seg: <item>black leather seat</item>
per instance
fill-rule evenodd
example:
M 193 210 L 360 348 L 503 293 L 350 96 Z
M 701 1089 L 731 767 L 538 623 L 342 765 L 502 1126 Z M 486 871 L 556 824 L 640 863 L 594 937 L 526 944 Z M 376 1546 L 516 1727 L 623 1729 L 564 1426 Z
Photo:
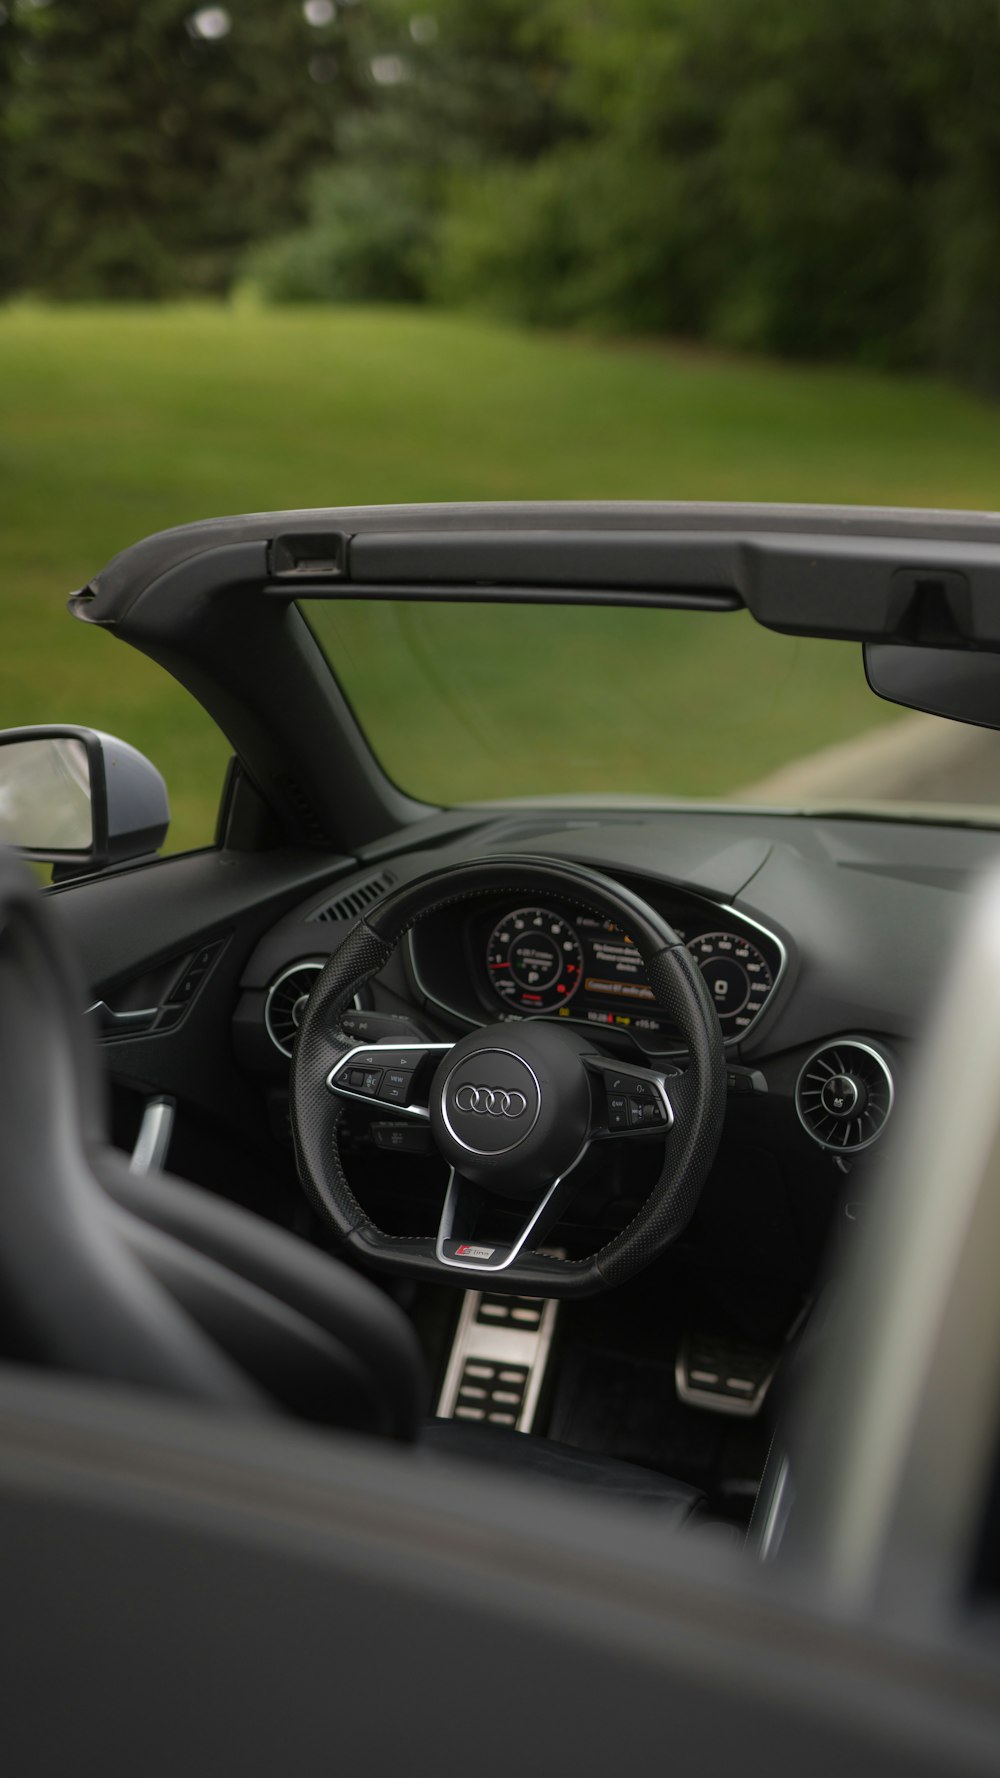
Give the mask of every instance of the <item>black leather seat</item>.
M 425 1425 L 421 1448 L 447 1456 L 498 1466 L 511 1473 L 516 1472 L 556 1483 L 569 1482 L 586 1488 L 588 1493 L 621 1503 L 655 1507 L 659 1518 L 680 1526 L 699 1512 L 703 1498 L 695 1488 L 639 1465 L 600 1454 L 593 1454 L 535 1435 L 507 1431 L 499 1427 L 474 1425 L 448 1420 L 434 1420 Z

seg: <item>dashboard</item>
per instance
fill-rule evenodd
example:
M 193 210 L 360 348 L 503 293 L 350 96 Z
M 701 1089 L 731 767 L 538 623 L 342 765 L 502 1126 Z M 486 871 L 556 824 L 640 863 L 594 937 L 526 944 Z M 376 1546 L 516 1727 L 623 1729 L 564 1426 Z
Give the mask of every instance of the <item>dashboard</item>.
M 723 1142 L 690 1239 L 763 1277 L 779 1268 L 799 1280 L 812 1272 L 839 1197 L 863 1195 L 864 1172 L 895 1101 L 904 1096 L 908 1058 L 964 915 L 968 886 L 997 853 L 996 833 L 953 824 L 779 815 L 757 810 L 585 809 L 557 805 L 524 811 L 443 811 L 350 860 L 317 853 L 194 854 L 55 891 L 50 904 L 85 963 L 90 994 L 114 1012 L 102 1039 L 124 1148 L 150 1094 L 170 1096 L 181 1107 L 171 1162 L 181 1174 L 251 1205 L 291 1215 L 301 1200 L 288 1133 L 289 1058 L 298 1016 L 320 968 L 368 907 L 406 881 L 495 852 L 576 861 L 612 878 L 656 908 L 691 951 L 717 1008 L 725 1042 L 729 1098 Z M 629 937 L 579 906 L 499 895 L 458 901 L 419 922 L 363 993 L 361 1013 L 410 1024 L 412 1035 L 447 1042 L 497 1020 L 558 1019 L 593 1034 L 595 1048 L 623 1059 L 684 1058 Z M 383 1154 L 359 1110 L 351 1129 L 351 1174 L 401 1233 L 424 1231 L 437 1202 L 429 1165 L 424 1198 L 386 1131 Z M 646 1159 L 632 1146 L 621 1161 L 603 1144 L 584 1206 L 591 1225 L 613 1230 L 633 1212 Z M 852 1118 L 840 1115 L 844 1094 L 857 1105 Z

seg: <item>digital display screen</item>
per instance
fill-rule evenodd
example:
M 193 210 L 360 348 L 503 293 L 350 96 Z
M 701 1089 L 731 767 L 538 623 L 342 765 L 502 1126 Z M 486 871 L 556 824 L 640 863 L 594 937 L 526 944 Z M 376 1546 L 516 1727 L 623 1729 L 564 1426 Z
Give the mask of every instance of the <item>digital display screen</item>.
M 666 1021 L 656 1015 L 654 995 L 649 985 L 644 964 L 635 945 L 624 934 L 593 918 L 582 915 L 575 922 L 583 953 L 582 979 L 577 1008 L 566 1007 L 566 1015 L 584 1016 L 593 1022 L 657 1032 L 665 1029 Z
M 551 1016 L 628 1029 L 636 1033 L 677 1035 L 676 1027 L 656 1001 L 639 949 L 615 924 L 581 912 L 571 917 L 552 908 L 531 905 L 507 910 L 494 923 L 486 945 L 485 965 L 491 992 L 518 1016 Z M 728 926 L 714 930 L 706 919 L 695 919 L 690 926 L 672 926 L 701 973 L 726 1037 L 737 1037 L 755 1021 L 773 987 L 780 960 L 773 941 L 755 932 L 753 938 Z

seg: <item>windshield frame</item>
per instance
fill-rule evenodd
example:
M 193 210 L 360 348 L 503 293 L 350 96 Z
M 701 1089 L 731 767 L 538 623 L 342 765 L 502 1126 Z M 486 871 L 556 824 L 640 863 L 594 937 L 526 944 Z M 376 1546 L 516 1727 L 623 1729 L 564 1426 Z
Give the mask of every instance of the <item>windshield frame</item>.
M 998 605 L 985 594 L 1000 573 L 1000 517 L 993 514 L 896 509 L 646 502 L 531 502 L 322 509 L 241 515 L 188 525 L 145 539 L 116 557 L 69 603 L 73 614 L 160 660 L 198 698 L 227 737 L 282 831 L 292 843 L 355 854 L 428 817 L 428 805 L 400 795 L 378 765 L 295 601 L 302 597 L 456 596 L 475 568 L 474 598 L 578 601 L 663 604 L 682 595 L 735 594 L 767 628 L 858 642 L 895 636 L 899 613 L 892 606 L 892 574 L 901 567 L 955 569 L 967 576 L 975 624 Z M 279 544 L 319 538 L 328 568 L 279 553 Z M 434 556 L 446 560 L 452 579 L 430 572 Z M 947 808 L 946 818 L 965 826 L 979 821 Z M 539 572 L 526 579 L 525 566 L 532 555 Z M 579 587 L 588 567 L 598 585 Z M 599 533 L 604 561 L 593 555 Z M 963 645 L 982 645 L 972 633 Z

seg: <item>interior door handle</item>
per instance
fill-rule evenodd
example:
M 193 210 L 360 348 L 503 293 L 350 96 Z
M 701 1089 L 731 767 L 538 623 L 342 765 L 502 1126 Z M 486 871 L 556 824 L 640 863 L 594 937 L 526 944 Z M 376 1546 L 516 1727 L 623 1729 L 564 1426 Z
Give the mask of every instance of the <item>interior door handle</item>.
M 87 1008 L 87 1016 L 96 1018 L 102 1034 L 117 1032 L 123 1034 L 140 1032 L 150 1028 L 161 1011 L 159 1007 L 117 1012 L 110 1008 L 102 999 Z

